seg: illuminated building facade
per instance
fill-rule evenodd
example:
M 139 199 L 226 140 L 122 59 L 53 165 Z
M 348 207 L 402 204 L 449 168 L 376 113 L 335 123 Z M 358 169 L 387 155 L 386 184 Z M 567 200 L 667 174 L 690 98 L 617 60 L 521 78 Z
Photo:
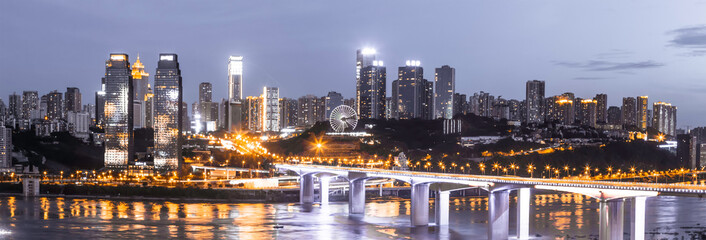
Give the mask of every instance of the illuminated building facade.
M 20 119 L 22 115 L 22 97 L 19 95 L 15 93 L 9 95 L 8 109 L 7 111 L 8 115 L 14 119 Z
M 212 102 L 212 84 L 209 82 L 203 82 L 199 84 L 199 103 L 210 102 Z
M 0 126 L 0 168 L 10 168 L 12 165 L 12 158 L 11 154 L 12 148 L 12 128 L 7 127 L 3 126 Z
M 263 104 L 262 97 L 258 97 L 248 96 L 245 102 L 246 104 L 247 118 L 246 122 L 248 131 L 257 132 L 262 131 L 263 123 L 264 120 L 262 118 Z
M 357 97 L 359 118 L 363 119 L 385 119 L 386 97 L 386 68 L 383 64 L 383 61 L 374 60 L 372 65 L 364 67 L 361 70 L 360 80 L 358 82 L 358 93 Z M 327 108 L 327 117 L 330 113 Z
M 596 109 L 597 111 L 596 105 L 597 107 L 597 101 L 593 99 L 581 99 L 580 101 L 576 100 L 580 104 L 579 109 L 580 109 L 579 120 L 580 124 L 586 126 L 595 127 L 596 125 L 597 113 Z
M 296 99 L 284 98 L 279 98 L 280 106 L 280 129 L 288 127 L 293 127 L 297 125 L 297 116 L 298 102 Z
M 134 94 L 133 101 L 133 116 L 134 120 L 133 127 L 136 128 L 143 128 L 147 126 L 147 116 L 149 116 L 148 111 L 153 110 L 150 108 L 146 108 L 148 107 L 146 103 L 147 99 L 149 84 L 149 73 L 144 71 L 144 65 L 142 64 L 138 55 L 137 60 L 132 64 L 131 75 L 132 73 Z
M 356 52 L 356 99 L 353 107 L 358 113 L 358 114 L 362 116 L 360 107 L 361 99 L 363 93 L 361 88 L 363 84 L 361 78 L 363 74 L 363 68 L 373 65 L 377 53 L 375 49 L 369 48 L 362 49 L 358 49 Z
M 607 123 L 613 125 L 621 125 L 621 110 L 619 107 L 615 106 L 612 106 L 608 108 L 607 113 Z
M 650 120 L 648 117 L 648 96 L 640 96 L 636 97 L 636 119 L 637 127 L 638 127 L 643 130 L 646 130 L 648 125 L 648 121 Z
M 407 60 L 406 66 L 398 68 L 398 79 L 392 82 L 393 114 L 393 118 L 400 119 L 408 119 L 419 118 L 427 120 L 432 118 L 433 98 L 433 83 L 426 80 L 423 76 L 423 69 L 420 65 L 420 61 L 416 60 Z
M 653 113 L 652 126 L 658 131 L 671 136 L 676 136 L 677 107 L 673 106 L 669 103 L 659 102 L 655 102 L 653 105 Z
M 539 124 L 543 122 L 544 118 L 543 114 L 545 109 L 543 109 L 545 94 L 545 82 L 537 80 L 526 81 L 526 107 L 525 109 L 526 113 L 526 117 L 525 122 L 530 123 Z
M 127 54 L 110 54 L 110 58 L 106 63 L 106 71 L 104 79 L 105 89 L 104 111 L 105 131 L 105 150 L 104 159 L 105 167 L 112 168 L 125 168 L 133 153 L 133 134 L 132 136 L 133 112 L 132 106 L 133 97 L 132 78 L 128 56 Z
M 263 104 L 262 114 L 263 124 L 262 130 L 266 132 L 278 132 L 280 129 L 280 120 L 279 91 L 277 87 L 263 87 L 263 94 L 262 98 Z
M 308 95 L 298 98 L 298 104 L 297 125 L 300 126 L 309 127 L 313 126 L 316 122 L 322 120 L 323 116 L 325 105 L 321 98 L 313 95 Z
M 154 163 L 155 169 L 165 171 L 178 170 L 181 164 L 181 154 L 183 119 L 184 111 L 182 106 L 182 80 L 177 54 L 160 54 L 155 76 L 154 103 Z
M 435 68 L 435 83 L 434 114 L 434 118 L 438 118 L 451 119 L 455 113 L 453 105 L 453 98 L 455 91 L 455 68 L 445 65 L 440 68 Z
M 549 99 L 545 105 L 546 117 L 548 121 L 557 121 L 565 125 L 570 125 L 574 123 L 575 116 L 575 112 L 574 101 L 569 95 L 563 94 L 564 95 L 554 96 L 547 99 Z
M 243 106 L 242 101 L 243 98 L 242 89 L 243 61 L 243 56 L 230 56 L 228 64 L 228 84 L 229 97 L 225 107 L 226 107 L 226 119 L 225 119 L 228 132 L 233 133 L 241 130 L 241 121 L 243 117 L 241 115 Z
M 63 106 L 63 94 L 55 90 L 46 95 L 47 99 L 46 104 L 46 112 L 45 119 L 50 120 L 54 120 L 63 119 L 64 116 L 63 111 L 64 107 Z

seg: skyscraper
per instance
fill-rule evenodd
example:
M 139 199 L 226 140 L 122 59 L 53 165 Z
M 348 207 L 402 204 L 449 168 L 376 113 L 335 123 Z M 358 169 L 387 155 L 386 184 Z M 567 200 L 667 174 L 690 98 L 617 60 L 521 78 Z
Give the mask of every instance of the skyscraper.
M 63 103 L 64 99 L 63 98 L 62 93 L 59 92 L 55 90 L 46 95 L 47 97 L 47 105 L 46 118 L 49 120 L 56 120 L 64 118 L 63 110 L 64 108 Z
M 229 100 L 239 100 L 243 98 L 242 91 L 242 86 L 243 64 L 243 56 L 230 56 L 228 64 L 228 80 Z
M 38 116 L 39 110 L 39 96 L 37 91 L 23 91 L 22 106 L 22 116 L 21 118 L 25 120 L 31 120 L 33 116 L 34 115 Z
M 455 113 L 453 106 L 453 98 L 455 91 L 455 68 L 445 65 L 440 68 L 435 68 L 435 85 L 436 89 L 435 92 L 434 105 L 435 103 L 434 112 L 434 118 L 440 118 L 451 119 Z
M 183 119 L 184 112 L 182 104 L 182 80 L 177 54 L 160 54 L 155 76 L 154 105 L 154 165 L 156 169 L 164 171 L 178 170 L 181 166 L 181 154 Z
M 676 120 L 677 108 L 669 103 L 659 102 L 655 102 L 653 105 L 653 120 L 652 126 L 658 131 L 671 136 L 676 136 Z
M 279 103 L 280 101 L 280 129 L 288 127 L 297 126 L 297 115 L 298 103 L 296 99 L 280 98 Z
M 279 89 L 276 87 L 263 87 L 263 115 L 263 131 L 268 132 L 278 132 L 280 129 L 280 122 L 279 95 Z
M 579 102 L 581 111 L 580 118 L 580 122 L 581 124 L 586 126 L 595 127 L 596 125 L 597 113 L 596 109 L 597 103 L 597 101 L 592 99 L 584 99 Z
M 130 65 L 127 54 L 110 54 L 110 58 L 106 61 L 105 86 L 104 116 L 105 124 L 105 156 L 104 158 L 105 166 L 111 168 L 121 168 L 126 167 L 133 154 L 133 135 L 132 130 L 133 126 L 133 99 L 134 95 L 133 91 Z
M 629 97 L 624 97 L 623 99 L 623 103 L 621 108 L 622 124 L 625 126 L 637 126 L 636 105 L 637 105 L 636 100 L 635 98 Z
M 64 113 L 65 117 L 69 112 L 80 112 L 82 111 L 82 107 L 81 94 L 79 89 L 74 87 L 67 87 L 67 89 L 64 95 L 65 98 L 64 103 Z
M 414 118 L 431 119 L 431 104 L 433 101 L 433 83 L 426 80 L 423 76 L 423 69 L 420 65 L 420 61 L 416 60 L 408 60 L 405 67 L 398 67 L 398 79 L 392 82 L 393 113 L 393 117 L 399 119 L 410 119 Z M 430 94 L 430 85 L 432 91 Z
M 454 93 L 454 108 L 453 113 L 456 114 L 462 113 L 463 114 L 467 113 L 468 103 L 467 99 L 466 94 Z
M 358 112 L 360 116 L 362 116 L 360 106 L 362 92 L 361 88 L 364 83 L 361 79 L 363 72 L 363 68 L 373 65 L 376 57 L 376 50 L 371 48 L 366 48 L 362 49 L 358 49 L 356 52 L 356 98 L 355 105 L 354 109 Z
M 133 80 L 133 88 L 134 92 L 133 105 L 133 128 L 142 128 L 147 127 L 147 119 L 148 113 L 146 112 L 152 110 L 147 108 L 147 97 L 149 85 L 149 73 L 144 71 L 144 65 L 142 64 L 138 54 L 136 61 L 132 65 L 131 73 Z
M 339 93 L 334 91 L 330 91 L 325 98 L 325 118 L 327 121 L 332 111 L 337 107 L 341 105 L 343 105 L 343 96 Z
M 244 104 L 244 108 L 246 111 L 245 115 L 247 115 L 245 123 L 247 124 L 247 129 L 252 132 L 259 132 L 263 130 L 264 122 L 264 118 L 263 110 L 264 104 L 262 96 L 254 97 L 256 96 L 248 96 L 245 100 Z
M 8 111 L 8 115 L 15 119 L 20 119 L 22 116 L 22 98 L 19 94 L 14 93 L 10 95 L 9 94 Z
M 607 116 L 608 118 L 607 111 L 607 94 L 597 94 L 594 98 L 595 101 L 596 99 L 596 112 L 597 122 L 600 123 L 607 123 Z
M 199 103 L 208 102 L 212 102 L 212 84 L 209 82 L 203 82 L 199 84 Z
M 636 119 L 637 127 L 638 127 L 643 130 L 646 130 L 648 125 L 647 122 L 649 121 L 647 112 L 648 110 L 648 96 L 639 96 L 637 97 L 636 98 Z
M 234 133 L 241 129 L 240 123 L 242 118 L 241 114 L 243 105 L 242 102 L 243 97 L 242 90 L 243 61 L 243 56 L 230 56 L 228 64 L 228 86 L 229 96 L 226 108 L 227 115 L 226 118 L 226 124 L 228 132 Z
M 538 124 L 543 122 L 544 118 L 543 116 L 544 108 L 543 110 L 545 91 L 545 82 L 537 80 L 526 81 L 526 118 L 525 122 Z
M 364 119 L 368 118 L 377 119 L 382 119 L 385 117 L 386 79 L 386 67 L 383 66 L 383 61 L 374 60 L 371 65 L 364 67 L 360 70 L 360 74 L 357 87 L 357 94 L 356 98 L 358 111 L 360 118 Z M 327 116 L 331 113 L 327 111 Z
M 11 154 L 12 148 L 12 130 L 11 128 L 0 125 L 0 168 L 10 168 L 12 165 L 12 158 Z
M 319 104 L 320 98 L 313 95 L 308 95 L 298 98 L 298 111 L 297 118 L 298 116 L 297 125 L 302 126 L 309 127 L 314 125 L 317 121 L 317 105 Z

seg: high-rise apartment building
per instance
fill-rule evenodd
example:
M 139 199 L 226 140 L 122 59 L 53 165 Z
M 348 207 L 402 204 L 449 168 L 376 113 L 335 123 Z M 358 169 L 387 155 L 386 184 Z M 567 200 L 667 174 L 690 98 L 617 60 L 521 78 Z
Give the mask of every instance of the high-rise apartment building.
M 454 93 L 453 102 L 454 100 L 454 108 L 453 113 L 455 114 L 459 114 L 459 113 L 463 114 L 467 113 L 468 109 L 468 100 L 466 94 Z
M 22 116 L 21 118 L 25 120 L 31 120 L 33 117 L 33 115 L 38 118 L 39 114 L 39 107 L 40 101 L 39 96 L 37 91 L 23 91 L 22 106 Z
M 360 70 L 360 74 L 357 86 L 357 110 L 361 119 L 381 119 L 385 118 L 386 78 L 386 68 L 383 64 L 383 61 L 373 60 L 371 65 L 364 67 Z
M 248 96 L 245 101 L 245 105 L 246 113 L 247 117 L 245 122 L 247 125 L 247 129 L 252 132 L 258 132 L 263 131 L 264 122 L 263 115 L 264 117 L 263 110 L 264 104 L 262 96 L 255 97 L 253 96 Z
M 297 125 L 297 115 L 298 103 L 296 99 L 280 98 L 279 103 L 280 101 L 280 129 L 288 127 L 292 127 Z
M 653 105 L 653 113 L 652 126 L 658 131 L 671 136 L 676 136 L 677 108 L 669 103 L 659 102 L 654 102 Z
M 625 126 L 637 126 L 637 117 L 636 115 L 637 111 L 636 105 L 637 107 L 637 102 L 635 98 L 629 97 L 624 97 L 621 109 L 622 124 Z
M 583 99 L 579 102 L 580 106 L 580 124 L 583 125 L 587 126 L 594 127 L 596 126 L 597 112 L 597 101 L 592 99 Z
M 22 96 L 15 93 L 9 95 L 8 110 L 8 115 L 13 118 L 16 119 L 21 119 L 22 115 L 22 108 L 23 104 L 22 103 Z
M 610 106 L 607 111 L 607 123 L 613 125 L 622 125 L 622 120 L 621 122 L 622 116 L 621 118 L 622 113 L 621 108 L 620 108 L 616 106 Z
M 575 114 L 574 100 L 572 99 L 570 95 L 565 94 L 546 98 L 548 99 L 545 103 L 545 110 L 546 120 L 551 121 L 549 122 L 557 121 L 562 124 L 566 125 L 570 125 L 574 123 L 575 118 L 574 114 Z
M 81 94 L 79 89 L 75 87 L 67 87 L 67 89 L 64 95 L 65 99 L 64 100 L 64 115 L 66 115 L 70 112 L 81 112 L 83 107 L 82 103 Z
M 264 116 L 262 117 L 263 121 L 263 125 L 262 129 L 266 132 L 278 132 L 280 129 L 280 120 L 279 93 L 279 89 L 276 87 L 264 87 L 262 99 L 263 99 L 263 108 L 262 113 Z
M 12 167 L 12 158 L 11 154 L 12 148 L 12 130 L 11 128 L 0 125 L 0 168 L 8 168 Z
M 199 84 L 199 103 L 208 102 L 212 102 L 212 84 L 209 82 L 203 82 Z
M 319 116 L 321 106 L 326 106 L 321 102 L 321 98 L 317 97 L 313 95 L 308 95 L 298 98 L 298 111 L 297 118 L 298 116 L 297 125 L 300 126 L 311 127 L 323 116 Z
M 241 114 L 243 107 L 242 101 L 243 99 L 242 87 L 243 75 L 243 56 L 230 56 L 228 64 L 228 89 L 229 93 L 228 101 L 226 104 L 226 119 L 225 119 L 228 132 L 233 133 L 241 130 L 241 121 L 243 117 Z
M 426 80 L 423 76 L 423 69 L 420 65 L 420 61 L 416 60 L 407 60 L 406 66 L 398 68 L 398 79 L 392 82 L 393 113 L 393 117 L 399 119 L 410 119 L 414 118 L 431 119 L 432 115 L 433 101 L 433 83 Z
M 451 119 L 455 113 L 454 110 L 455 79 L 455 68 L 445 65 L 440 68 L 435 68 L 435 84 L 434 109 L 434 118 L 438 118 Z
M 105 166 L 109 168 L 122 168 L 126 167 L 133 154 L 133 107 L 132 101 L 134 96 L 132 84 L 132 78 L 128 56 L 127 54 L 110 54 L 110 58 L 106 62 L 106 71 L 104 79 L 105 89 L 104 111 L 105 131 L 105 151 L 104 158 Z
M 526 117 L 525 122 L 530 123 L 538 124 L 543 123 L 544 118 L 543 114 L 544 110 L 543 108 L 545 96 L 545 82 L 537 80 L 526 81 Z
M 363 115 L 361 113 L 360 104 L 362 100 L 361 98 L 364 93 L 361 91 L 365 91 L 361 88 L 364 83 L 362 79 L 361 79 L 364 74 L 362 69 L 372 65 L 376 58 L 377 53 L 375 49 L 369 48 L 365 48 L 363 49 L 358 49 L 356 52 L 356 94 L 354 106 L 359 115 Z
M 339 93 L 334 91 L 330 91 L 325 98 L 325 111 L 324 120 L 328 120 L 331 113 L 335 108 L 341 105 L 343 105 L 343 96 Z M 361 101 L 361 105 L 363 105 L 365 101 Z
M 607 94 L 597 94 L 594 98 L 595 101 L 596 99 L 596 112 L 597 122 L 600 123 L 607 123 L 607 116 L 608 118 L 607 111 L 607 107 L 608 109 L 607 102 Z
M 64 109 L 63 103 L 64 101 L 62 93 L 55 90 L 47 94 L 46 113 L 45 117 L 49 120 L 54 120 L 63 119 L 64 117 L 63 111 Z
M 648 125 L 648 121 L 651 121 L 648 117 L 648 96 L 640 96 L 636 97 L 636 121 L 637 127 L 638 127 L 643 130 L 646 130 Z
M 162 171 L 170 171 L 179 169 L 181 166 L 181 154 L 183 119 L 185 112 L 183 108 L 182 96 L 182 79 L 177 54 L 160 54 L 155 76 L 154 103 L 154 163 L 155 169 Z

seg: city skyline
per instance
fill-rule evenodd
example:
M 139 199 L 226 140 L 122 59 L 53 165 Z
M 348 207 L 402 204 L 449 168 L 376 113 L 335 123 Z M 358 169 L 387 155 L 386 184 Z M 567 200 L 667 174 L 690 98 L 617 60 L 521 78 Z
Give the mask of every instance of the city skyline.
M 634 11 L 641 13 L 661 12 L 663 16 L 679 15 L 678 20 L 669 20 L 657 25 L 642 22 L 609 13 L 596 21 L 618 23 L 599 32 L 594 25 L 606 25 L 579 21 L 586 13 L 580 13 L 581 8 L 599 8 L 623 10 L 631 6 L 613 3 L 606 6 L 521 4 L 500 13 L 510 16 L 514 13 L 520 15 L 507 21 L 485 26 L 477 25 L 489 16 L 482 14 L 468 17 L 460 12 L 477 10 L 461 7 L 438 19 L 411 19 L 408 24 L 419 24 L 425 34 L 448 32 L 454 40 L 436 40 L 422 39 L 405 42 L 394 36 L 398 29 L 379 28 L 365 30 L 355 27 L 342 33 L 347 39 L 336 37 L 322 44 L 314 39 L 335 31 L 327 24 L 309 29 L 300 34 L 289 34 L 287 27 L 303 27 L 306 23 L 330 17 L 338 19 L 352 13 L 340 14 L 352 6 L 345 4 L 334 6 L 332 12 L 342 16 L 331 16 L 323 7 L 304 4 L 295 8 L 303 11 L 282 14 L 284 9 L 270 9 L 258 4 L 243 6 L 257 10 L 266 17 L 283 14 L 264 23 L 265 32 L 245 27 L 241 40 L 234 41 L 212 29 L 197 29 L 197 25 L 188 21 L 191 14 L 180 20 L 169 17 L 163 20 L 131 15 L 108 19 L 90 14 L 90 10 L 115 8 L 105 12 L 110 16 L 117 14 L 122 7 L 110 4 L 92 7 L 68 6 L 51 3 L 38 6 L 37 12 L 21 16 L 4 10 L 0 29 L 17 38 L 3 37 L 2 51 L 7 53 L 7 58 L 1 60 L 2 83 L 11 86 L 2 88 L 0 95 L 5 102 L 12 92 L 35 90 L 43 95 L 53 90 L 63 91 L 67 86 L 81 89 L 83 103 L 93 103 L 93 93 L 100 90 L 101 64 L 110 52 L 125 52 L 133 56 L 140 55 L 148 73 L 153 75 L 159 52 L 175 52 L 180 54 L 184 76 L 184 99 L 188 104 L 197 100 L 198 84 L 210 81 L 214 86 L 214 102 L 227 97 L 227 56 L 244 56 L 243 96 L 257 96 L 264 86 L 279 86 L 281 96 L 295 98 L 309 94 L 324 96 L 330 91 L 341 92 L 345 98 L 355 97 L 355 50 L 367 47 L 377 48 L 377 59 L 382 59 L 391 70 L 404 65 L 405 59 L 420 59 L 422 67 L 430 69 L 448 65 L 457 69 L 456 92 L 469 95 L 482 91 L 512 99 L 523 99 L 525 81 L 535 79 L 547 82 L 546 97 L 572 91 L 578 97 L 589 98 L 599 93 L 608 94 L 608 106 L 620 106 L 623 97 L 649 96 L 649 105 L 660 100 L 679 106 L 679 128 L 701 126 L 705 124 L 700 118 L 706 111 L 697 105 L 703 97 L 697 95 L 704 86 L 700 80 L 706 77 L 699 67 L 706 61 L 698 56 L 703 45 L 703 29 L 698 14 L 684 14 L 698 9 L 686 4 L 666 8 L 655 2 L 647 2 Z M 185 25 L 183 33 L 202 33 L 212 38 L 203 42 L 204 47 L 192 49 L 179 40 L 139 43 L 120 37 L 106 41 L 95 40 L 108 38 L 104 32 L 74 36 L 56 34 L 57 41 L 49 42 L 40 38 L 18 48 L 10 47 L 32 35 L 22 29 L 29 27 L 40 29 L 87 20 L 109 24 L 127 20 L 125 27 L 132 23 L 143 24 L 145 30 L 131 28 L 129 35 L 153 36 L 163 32 L 154 26 L 164 26 L 166 20 L 173 20 Z M 52 71 L 32 71 L 31 61 L 46 55 L 69 57 L 70 61 L 45 66 Z M 562 34 L 552 33 L 548 38 L 524 37 L 517 41 L 531 41 L 529 45 L 515 46 L 508 38 L 533 31 L 538 35 L 561 28 Z M 236 18 L 221 14 L 222 18 L 211 19 L 215 25 L 250 20 L 263 20 L 262 16 L 246 15 Z M 394 4 L 386 3 L 374 12 L 382 15 L 378 20 L 382 26 L 392 26 L 396 21 L 382 13 L 390 13 Z M 442 23 L 451 20 L 468 22 L 474 31 L 445 27 Z M 43 25 L 29 19 L 36 14 L 56 16 L 57 22 Z M 579 41 L 592 33 L 610 33 L 605 38 L 586 43 Z M 444 5 L 418 2 L 418 6 L 427 6 L 430 13 L 445 10 Z M 6 9 L 26 9 L 33 4 L 8 2 Z M 522 17 L 535 17 L 546 21 L 533 21 L 529 27 L 518 21 Z M 210 13 L 218 13 L 218 3 L 209 3 L 202 7 Z M 313 79 L 305 73 L 308 68 L 322 71 Z M 281 40 L 255 41 L 269 35 L 282 36 Z M 76 26 L 85 33 L 93 31 L 95 26 Z M 67 45 L 81 42 L 90 52 Z M 505 28 L 509 33 L 493 33 L 493 26 Z M 142 11 L 154 11 L 157 5 L 147 4 Z M 494 50 L 495 58 L 487 50 L 479 49 L 480 44 Z M 520 6 L 545 12 L 519 11 Z M 483 3 L 484 7 L 497 8 L 498 4 Z M 187 8 L 173 7 L 176 12 L 187 12 Z M 581 50 L 563 51 L 576 48 L 576 43 L 581 43 Z M 321 87 L 316 89 L 305 87 L 311 83 Z M 394 79 L 389 78 L 387 93 Z M 48 11 L 54 7 L 65 11 Z M 619 31 L 634 26 L 628 31 Z M 322 68 L 321 63 L 329 64 Z

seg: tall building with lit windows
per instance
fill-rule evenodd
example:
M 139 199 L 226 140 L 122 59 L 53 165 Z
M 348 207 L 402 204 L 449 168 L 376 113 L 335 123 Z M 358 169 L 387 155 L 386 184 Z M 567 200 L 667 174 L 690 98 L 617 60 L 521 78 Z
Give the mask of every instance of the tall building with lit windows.
M 212 102 L 212 84 L 209 82 L 203 82 L 199 84 L 199 103 L 210 102 Z
M 262 112 L 263 114 L 263 125 L 262 129 L 266 132 L 278 132 L 280 129 L 280 122 L 279 89 L 276 87 L 264 87 L 262 96 L 263 106 Z
M 37 91 L 23 91 L 22 102 L 22 119 L 27 120 L 31 120 L 33 117 L 33 115 L 39 116 L 39 107 L 40 101 L 39 96 Z
M 579 104 L 579 108 L 578 108 L 580 112 L 577 117 L 581 124 L 586 126 L 595 127 L 597 119 L 597 101 L 593 99 L 581 99 L 580 102 L 576 102 Z
M 607 108 L 608 110 L 607 101 L 607 94 L 597 94 L 594 98 L 595 101 L 596 99 L 596 108 L 597 122 L 600 123 L 606 123 L 608 122 L 607 118 L 608 118 Z
M 104 159 L 105 167 L 112 168 L 125 168 L 133 155 L 133 136 L 132 132 L 133 126 L 133 96 L 132 78 L 129 60 L 127 54 L 110 54 L 110 58 L 106 62 L 106 71 L 104 79 L 105 89 L 104 108 L 105 142 L 104 144 L 105 148 Z
M 658 131 L 671 136 L 676 136 L 677 107 L 673 106 L 669 103 L 659 102 L 655 102 L 653 105 L 653 113 L 652 126 Z
M 648 96 L 640 96 L 636 97 L 636 119 L 637 127 L 638 127 L 643 130 L 647 129 L 649 119 L 648 118 Z
M 225 124 L 227 131 L 233 133 L 239 131 L 241 128 L 241 122 L 242 118 L 241 114 L 243 106 L 242 102 L 243 98 L 242 90 L 243 60 L 243 56 L 230 56 L 228 63 L 228 100 L 226 104 L 226 124 Z
M 525 117 L 526 115 L 525 123 L 543 123 L 544 119 L 543 112 L 544 114 L 545 88 L 545 82 L 537 80 L 526 81 L 526 105 L 525 110 L 526 112 Z
M 637 115 L 636 117 L 637 110 L 637 103 L 636 98 L 628 97 L 624 97 L 621 109 L 622 115 L 621 114 L 622 124 L 625 126 L 637 126 Z
M 360 119 L 385 119 L 386 93 L 386 68 L 383 64 L 383 61 L 374 60 L 371 65 L 362 68 L 357 91 L 358 111 Z
M 363 74 L 363 69 L 367 67 L 372 65 L 375 60 L 377 53 L 375 49 L 371 48 L 363 48 L 356 51 L 356 98 L 354 105 L 355 105 L 354 109 L 360 114 L 358 115 L 362 117 L 360 106 L 362 100 L 361 99 L 364 93 L 363 93 L 361 88 L 364 84 L 361 78 Z
M 155 169 L 162 171 L 178 170 L 181 166 L 181 149 L 183 124 L 184 108 L 182 105 L 182 79 L 177 54 L 160 54 L 155 76 L 154 103 L 154 163 Z
M 132 73 L 134 94 L 133 103 L 133 113 L 134 121 L 133 128 L 142 128 L 147 127 L 147 116 L 152 115 L 147 112 L 152 110 L 148 109 L 148 105 L 146 102 L 148 98 L 149 78 L 149 73 L 144 71 L 144 66 L 141 62 L 138 54 L 136 61 L 132 64 L 131 75 Z
M 0 168 L 10 168 L 12 165 L 12 158 L 11 154 L 12 150 L 12 130 L 11 128 L 0 125 Z
M 455 68 L 445 65 L 440 68 L 435 68 L 435 84 L 434 109 L 434 118 L 440 118 L 449 119 L 453 118 L 454 113 L 453 102 L 453 98 L 455 91 Z
M 324 120 L 328 120 L 333 110 L 337 107 L 344 104 L 344 100 L 342 94 L 334 91 L 330 91 L 325 98 L 325 103 L 324 101 L 325 108 Z
M 82 103 L 81 94 L 79 89 L 74 87 L 67 87 L 67 89 L 64 95 L 64 118 L 65 116 L 65 119 L 69 112 L 81 112 L 82 110 Z
M 408 119 L 419 118 L 427 120 L 432 118 L 433 88 L 433 83 L 426 80 L 423 76 L 423 69 L 420 65 L 420 61 L 416 60 L 407 60 L 406 66 L 398 68 L 398 79 L 392 82 L 392 90 L 393 118 L 400 119 Z
M 254 132 L 258 132 L 262 131 L 263 123 L 264 121 L 262 111 L 263 113 L 263 107 L 264 105 L 262 96 L 254 97 L 256 96 L 248 96 L 244 102 L 244 108 L 246 112 L 243 114 L 246 116 L 244 121 L 247 126 L 246 127 L 249 131 Z

